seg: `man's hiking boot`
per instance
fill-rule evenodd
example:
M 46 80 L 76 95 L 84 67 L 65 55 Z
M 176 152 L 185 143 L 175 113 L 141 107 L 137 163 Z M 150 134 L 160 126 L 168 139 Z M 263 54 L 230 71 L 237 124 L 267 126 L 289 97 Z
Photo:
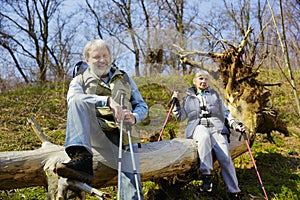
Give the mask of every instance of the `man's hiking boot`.
M 212 180 L 212 175 L 202 175 L 202 185 L 200 187 L 200 191 L 203 192 L 211 192 L 212 190 L 212 185 L 213 187 Z
M 240 193 L 228 193 L 229 199 L 232 200 L 242 200 Z
M 64 163 L 58 164 L 56 166 L 56 173 L 60 176 L 66 178 L 73 179 L 86 183 L 91 183 L 93 180 L 93 159 L 92 155 L 85 147 L 79 146 L 75 146 L 73 147 L 69 147 L 65 150 L 71 159 L 68 163 Z

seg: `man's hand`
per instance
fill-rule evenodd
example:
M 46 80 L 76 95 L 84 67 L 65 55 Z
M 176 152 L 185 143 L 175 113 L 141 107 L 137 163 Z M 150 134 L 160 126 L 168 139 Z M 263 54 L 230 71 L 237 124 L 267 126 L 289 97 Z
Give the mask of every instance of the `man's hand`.
M 125 115 L 122 108 L 120 104 L 119 104 L 114 100 L 110 97 L 109 97 L 107 101 L 108 108 L 109 107 L 112 111 L 113 112 L 115 119 L 116 117 L 117 122 L 122 122 L 120 121 L 124 120 Z
M 135 117 L 131 111 L 126 109 L 123 110 L 124 114 L 125 118 L 124 116 L 124 122 L 127 123 L 131 124 L 132 125 L 136 123 L 136 121 Z

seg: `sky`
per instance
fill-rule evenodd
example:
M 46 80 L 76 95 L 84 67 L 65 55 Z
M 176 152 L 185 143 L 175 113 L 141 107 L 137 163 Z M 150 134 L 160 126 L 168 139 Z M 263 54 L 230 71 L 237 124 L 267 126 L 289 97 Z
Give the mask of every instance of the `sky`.
M 122 69 L 128 71 L 131 76 L 135 75 L 134 70 L 134 65 L 133 67 L 134 60 L 131 59 L 133 58 L 129 58 L 132 57 L 132 53 L 128 50 L 124 52 L 117 61 L 118 66 Z M 84 5 L 85 8 L 85 1 L 81 0 L 64 0 L 63 2 L 65 6 L 63 7 L 66 7 L 62 10 L 66 10 L 65 14 L 66 13 L 69 13 L 67 12 L 69 9 L 71 13 L 72 10 L 76 10 L 81 7 L 83 7 L 79 5 Z M 201 12 L 198 12 L 203 16 L 205 16 L 217 3 L 221 1 L 222 0 L 202 0 L 201 3 Z M 107 38 L 105 39 L 109 41 L 114 38 Z M 132 60 L 127 62 L 121 61 L 122 60 Z M 191 0 L 194 1 L 199 2 L 199 0 Z M 82 36 L 78 35 L 79 38 L 85 36 Z M 72 62 L 75 63 L 77 63 L 77 61 Z M 82 52 L 78 52 L 79 54 Z M 89 1 L 92 2 L 92 0 Z M 187 1 L 190 2 L 192 1 Z M 111 0 L 107 0 L 109 1 Z
M 85 1 L 81 0 L 64 0 L 63 3 L 65 5 L 63 9 L 61 10 L 65 11 L 62 13 L 68 14 L 75 10 L 84 8 L 83 7 L 82 5 L 85 5 Z M 218 4 L 222 2 L 222 0 L 202 0 L 204 1 L 200 1 L 201 6 L 201 10 L 200 14 L 204 16 L 212 9 Z M 128 63 L 120 62 L 120 58 L 117 64 L 125 70 L 129 70 L 130 75 L 134 75 L 133 64 L 134 62 L 128 58 L 131 54 L 128 49 L 128 51 L 123 53 L 121 59 L 126 60 L 126 59 L 131 61 L 127 62 Z M 78 35 L 79 41 L 83 41 L 79 39 L 85 36 L 87 31 L 89 30 L 82 30 L 82 35 Z M 78 52 L 73 52 L 76 54 L 82 55 L 80 54 L 82 54 L 82 50 L 81 51 L 79 47 Z M 73 60 L 72 59 L 71 64 L 72 65 L 78 62 L 78 60 Z M 83 50 L 84 45 L 78 42 L 78 46 L 82 46 Z M 191 2 L 194 1 L 199 2 L 199 0 L 194 0 L 190 1 L 187 2 Z M 78 59 L 82 58 L 83 57 L 78 55 Z M 77 20 L 75 19 L 70 19 L 73 20 Z M 110 40 L 110 38 L 107 39 Z

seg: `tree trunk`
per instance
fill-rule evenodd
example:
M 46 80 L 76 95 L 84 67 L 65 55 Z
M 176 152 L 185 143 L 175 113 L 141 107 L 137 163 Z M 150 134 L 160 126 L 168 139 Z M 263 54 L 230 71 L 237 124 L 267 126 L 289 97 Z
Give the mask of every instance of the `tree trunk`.
M 64 150 L 64 147 L 53 144 L 49 142 L 45 141 L 39 149 L 27 151 L 0 152 L 0 189 L 4 190 L 34 186 L 43 186 L 48 187 L 49 196 L 53 196 L 53 191 L 56 191 L 58 178 L 53 172 L 56 164 L 68 160 L 68 157 Z M 154 181 L 161 178 L 180 177 L 188 177 L 190 173 L 196 173 L 198 166 L 197 144 L 192 140 L 188 139 L 177 138 L 172 140 L 165 140 L 158 142 L 143 144 L 139 151 L 142 181 L 146 181 L 150 180 Z M 117 184 L 117 171 L 101 164 L 101 159 L 99 155 L 94 154 L 94 180 L 91 185 L 98 188 Z M 248 150 L 243 139 L 239 142 L 239 134 L 234 132 L 231 137 L 230 149 L 233 159 Z

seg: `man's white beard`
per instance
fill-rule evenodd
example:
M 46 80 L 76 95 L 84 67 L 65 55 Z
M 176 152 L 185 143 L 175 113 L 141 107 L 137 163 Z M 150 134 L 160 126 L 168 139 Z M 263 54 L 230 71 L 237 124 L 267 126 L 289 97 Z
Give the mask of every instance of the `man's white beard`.
M 95 64 L 91 65 L 91 71 L 96 75 L 101 78 L 102 76 L 106 76 L 109 72 L 111 68 L 108 63 L 104 64 L 103 63 L 101 64 Z M 98 66 L 101 65 L 107 65 L 105 69 L 101 70 Z

